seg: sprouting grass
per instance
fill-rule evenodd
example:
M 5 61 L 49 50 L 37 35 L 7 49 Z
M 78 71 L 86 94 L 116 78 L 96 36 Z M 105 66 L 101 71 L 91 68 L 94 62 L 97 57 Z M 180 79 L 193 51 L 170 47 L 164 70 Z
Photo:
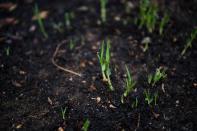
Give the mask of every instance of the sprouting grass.
M 134 103 L 133 101 L 132 106 L 132 108 L 137 108 L 138 104 L 138 100 L 136 96 Z
M 153 86 L 159 81 L 167 77 L 166 70 L 161 68 L 157 68 L 155 73 L 153 74 L 148 75 L 148 83 L 152 85 Z
M 10 47 L 6 47 L 5 50 L 6 56 L 9 56 L 10 54 Z
M 134 85 L 135 87 L 136 83 L 133 79 L 129 70 L 127 66 L 125 66 L 126 70 L 126 77 L 127 75 L 125 82 L 126 80 L 126 84 L 124 85 L 126 85 L 126 89 L 123 94 L 121 100 L 122 103 L 124 103 L 124 99 L 123 101 L 124 97 L 127 97 L 129 93 L 133 91 L 134 89 Z
M 146 27 L 151 34 L 155 28 L 157 20 L 158 14 L 157 16 L 158 10 L 158 9 L 157 5 L 154 4 L 148 0 L 140 0 L 140 10 L 139 25 L 140 29 L 142 26 L 146 26 Z
M 142 41 L 141 43 L 144 44 L 143 51 L 144 52 L 146 52 L 148 50 L 149 46 L 149 45 L 151 42 L 151 41 L 150 37 L 145 37 Z
M 110 66 L 110 59 L 111 55 L 110 48 L 110 41 L 109 38 L 106 42 L 105 44 L 105 41 L 102 42 L 101 48 L 99 53 L 97 54 L 101 68 L 103 80 L 104 81 L 108 82 L 108 84 L 109 88 L 112 92 L 114 89 L 112 85 L 110 77 L 111 73 Z M 106 44 L 106 48 L 105 47 Z
M 47 37 L 48 39 L 48 35 L 46 31 L 45 30 L 43 21 L 39 14 L 39 9 L 37 4 L 35 4 L 34 11 L 34 13 L 37 19 L 40 30 L 46 39 Z
M 70 39 L 69 42 L 69 49 L 72 50 L 74 49 L 75 45 L 75 41 L 72 39 Z
M 62 107 L 61 110 L 61 115 L 63 120 L 65 120 L 65 119 L 67 108 L 65 106 L 64 110 Z
M 63 25 L 64 24 L 60 22 L 58 23 L 53 23 L 52 25 L 54 29 L 61 33 L 64 31 Z
M 169 21 L 170 17 L 166 12 L 163 18 L 162 18 L 160 23 L 159 26 L 159 31 L 160 35 L 163 35 L 163 31 L 165 26 Z
M 83 125 L 82 130 L 83 131 L 88 131 L 88 129 L 90 125 L 90 122 L 87 118 Z
M 152 98 L 151 94 L 149 90 L 145 90 L 144 93 L 145 97 L 145 101 L 146 101 L 148 105 L 152 105 L 151 104 L 153 101 L 153 96 Z
M 108 2 L 108 0 L 100 0 L 100 16 L 101 14 L 100 18 L 101 16 L 101 20 L 104 24 L 106 22 L 107 18 L 107 11 L 106 6 Z
M 184 55 L 188 49 L 188 48 L 192 48 L 192 43 L 197 37 L 197 28 L 193 29 L 193 30 L 190 35 L 190 36 L 187 40 L 186 46 L 185 44 L 183 51 L 182 49 L 181 55 Z
M 67 29 L 71 28 L 71 21 L 74 17 L 74 13 L 72 12 L 65 12 L 64 17 L 64 21 L 66 28 L 69 28 Z
M 149 90 L 145 90 L 144 92 L 145 98 L 145 100 L 150 107 L 153 101 L 155 105 L 157 104 L 158 96 L 158 92 L 154 93 L 154 95 L 151 95 L 151 94 Z
M 157 104 L 158 96 L 158 92 L 157 92 L 155 93 L 154 94 L 154 103 L 156 107 Z

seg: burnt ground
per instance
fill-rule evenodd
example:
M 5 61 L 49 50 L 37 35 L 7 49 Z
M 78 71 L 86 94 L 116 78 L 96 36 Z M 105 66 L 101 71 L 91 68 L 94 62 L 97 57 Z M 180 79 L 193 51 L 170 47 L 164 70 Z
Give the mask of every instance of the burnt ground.
M 160 36 L 157 29 L 152 33 L 148 33 L 146 28 L 139 29 L 134 20 L 139 14 L 137 1 L 132 1 L 133 7 L 130 13 L 125 13 L 125 1 L 111 0 L 107 7 L 108 12 L 107 23 L 103 25 L 98 22 L 100 18 L 98 1 L 85 0 L 67 1 L 47 1 L 37 2 L 40 11 L 46 10 L 50 13 L 44 20 L 44 25 L 49 37 L 46 39 L 40 31 L 37 22 L 32 20 L 34 6 L 36 2 L 31 0 L 13 2 L 18 5 L 12 12 L 0 7 L 1 19 L 9 18 L 13 18 L 15 22 L 5 22 L 1 21 L 0 32 L 0 115 L 0 129 L 5 130 L 56 130 L 60 127 L 65 130 L 81 130 L 84 120 L 90 119 L 90 126 L 89 130 L 151 130 L 193 131 L 197 129 L 197 45 L 195 40 L 192 48 L 188 50 L 184 56 L 180 55 L 183 48 L 190 33 L 197 23 L 197 1 L 192 1 L 176 0 L 158 3 L 162 10 L 167 9 L 170 13 L 170 21 L 164 29 L 164 35 Z M 111 39 L 111 45 L 112 59 L 110 64 L 112 71 L 112 81 L 115 91 L 111 92 L 102 80 L 97 54 L 102 40 L 107 38 Z M 120 98 L 124 90 L 125 70 L 125 65 L 127 65 L 131 71 L 133 77 L 137 83 L 135 92 L 130 93 L 124 104 L 121 103 Z M 165 67 L 167 70 L 167 78 L 152 87 L 148 84 L 147 79 L 148 74 L 152 73 L 159 67 Z M 62 27 L 63 31 L 59 31 L 53 28 L 54 23 L 64 22 L 64 13 L 69 11 L 74 12 L 74 17 L 71 21 L 71 28 Z M 156 106 L 150 106 L 145 102 L 143 91 L 146 89 L 159 93 L 158 101 Z M 81 77 L 62 71 L 52 64 L 52 58 L 56 48 L 60 43 L 64 43 L 59 49 L 55 58 L 55 62 L 65 68 L 81 73 Z M 140 42 L 146 37 L 151 37 L 151 42 L 147 51 L 143 53 L 143 44 Z M 67 108 L 65 121 L 61 118 L 61 108 Z M 132 103 L 137 97 L 139 102 L 137 109 L 131 107 Z M 72 38 L 75 41 L 74 48 L 70 48 L 69 42 Z M 3 0 L 0 4 L 8 2 Z M 9 49 L 9 55 L 5 52 Z M 123 21 L 127 22 L 125 25 Z

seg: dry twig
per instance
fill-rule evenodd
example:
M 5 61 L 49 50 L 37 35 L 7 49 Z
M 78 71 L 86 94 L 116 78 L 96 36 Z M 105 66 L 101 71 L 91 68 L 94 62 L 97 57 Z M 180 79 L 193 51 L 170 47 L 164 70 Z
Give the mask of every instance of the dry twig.
M 58 52 L 60 47 L 67 42 L 65 41 L 64 41 L 59 44 L 57 46 L 52 58 L 52 61 L 53 65 L 54 65 L 59 69 L 72 74 L 75 75 L 79 76 L 80 78 L 81 76 L 81 74 L 73 71 L 65 68 L 59 65 L 55 62 L 55 58 Z

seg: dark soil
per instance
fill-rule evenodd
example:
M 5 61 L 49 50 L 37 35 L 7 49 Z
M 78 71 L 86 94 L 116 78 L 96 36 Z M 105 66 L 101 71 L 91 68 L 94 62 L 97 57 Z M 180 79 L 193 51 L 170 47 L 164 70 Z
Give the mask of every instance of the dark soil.
M 160 36 L 157 29 L 152 33 L 148 33 L 146 28 L 140 29 L 134 23 L 134 19 L 139 16 L 138 1 L 132 1 L 134 7 L 129 14 L 125 12 L 125 0 L 110 0 L 107 7 L 108 15 L 106 24 L 97 24 L 100 18 L 99 9 L 99 2 L 94 0 L 83 0 L 63 1 L 55 0 L 34 2 L 34 0 L 18 0 L 16 9 L 12 11 L 0 8 L 0 18 L 2 20 L 8 17 L 15 18 L 19 22 L 0 26 L 0 117 L 0 130 L 57 130 L 61 127 L 65 130 L 71 131 L 76 130 L 81 130 L 83 123 L 86 119 L 90 119 L 90 126 L 89 130 L 97 131 L 120 130 L 142 130 L 193 131 L 197 130 L 197 41 L 195 40 L 192 48 L 188 50 L 184 56 L 180 55 L 182 50 L 191 31 L 197 24 L 197 1 L 175 0 L 158 3 L 161 8 L 161 13 L 165 9 L 169 11 L 171 16 L 170 21 L 164 30 L 164 35 Z M 111 45 L 112 59 L 110 64 L 112 71 L 112 81 L 115 91 L 111 92 L 103 81 L 97 56 L 101 41 L 107 38 L 111 39 Z M 133 78 L 137 81 L 136 88 L 136 92 L 131 92 L 123 105 L 120 100 L 125 87 L 125 64 L 131 70 Z M 32 21 L 33 11 L 35 3 L 38 4 L 40 11 L 45 10 L 49 11 L 49 15 L 44 21 L 44 25 L 49 37 L 47 40 L 40 31 L 37 21 Z M 154 73 L 157 67 L 163 67 L 167 69 L 167 78 L 152 87 L 148 84 L 147 79 L 148 74 Z M 63 27 L 63 32 L 59 32 L 52 27 L 53 23 L 64 22 L 64 12 L 69 11 L 74 12 L 75 16 L 71 21 L 71 29 Z M 51 61 L 57 45 L 64 42 L 57 54 L 55 60 L 58 64 L 65 68 L 81 73 L 82 77 L 76 76 L 58 69 Z M 149 106 L 144 99 L 144 89 L 149 89 L 152 93 L 157 92 L 159 93 L 158 101 L 156 106 Z M 140 42 L 146 37 L 151 37 L 151 42 L 147 51 L 143 53 L 143 44 Z M 67 108 L 65 121 L 61 118 L 61 108 Z M 137 108 L 132 108 L 132 104 L 136 97 L 139 103 Z M 74 39 L 75 45 L 73 49 L 69 48 L 69 40 Z M 128 24 L 123 24 L 123 20 L 128 20 Z M 10 50 L 9 56 L 6 52 L 6 48 Z M 120 21 L 114 19 L 118 16 Z M 1 4 L 9 1 L 4 0 Z

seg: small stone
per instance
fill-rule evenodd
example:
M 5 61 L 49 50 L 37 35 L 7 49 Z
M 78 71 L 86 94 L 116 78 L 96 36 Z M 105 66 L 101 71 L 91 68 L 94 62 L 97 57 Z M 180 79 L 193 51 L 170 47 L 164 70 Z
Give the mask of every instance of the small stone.
M 96 99 L 98 104 L 101 100 L 101 99 L 102 98 L 98 97 Z
M 71 77 L 70 76 L 69 81 L 73 81 L 73 78 Z
M 94 44 L 92 47 L 92 50 L 97 50 L 97 48 Z
M 21 70 L 19 72 L 20 75 L 25 75 L 27 73 L 25 71 Z
M 58 131 L 64 131 L 64 130 L 61 126 L 60 128 L 59 126 Z
M 84 80 L 81 82 L 84 84 L 86 84 L 86 81 Z
M 29 32 L 34 32 L 36 30 L 36 26 L 34 25 L 32 25 L 29 30 Z
M 114 19 L 116 21 L 120 21 L 121 20 L 120 16 L 115 16 Z
M 93 65 L 93 62 L 91 61 L 88 62 L 89 65 Z

